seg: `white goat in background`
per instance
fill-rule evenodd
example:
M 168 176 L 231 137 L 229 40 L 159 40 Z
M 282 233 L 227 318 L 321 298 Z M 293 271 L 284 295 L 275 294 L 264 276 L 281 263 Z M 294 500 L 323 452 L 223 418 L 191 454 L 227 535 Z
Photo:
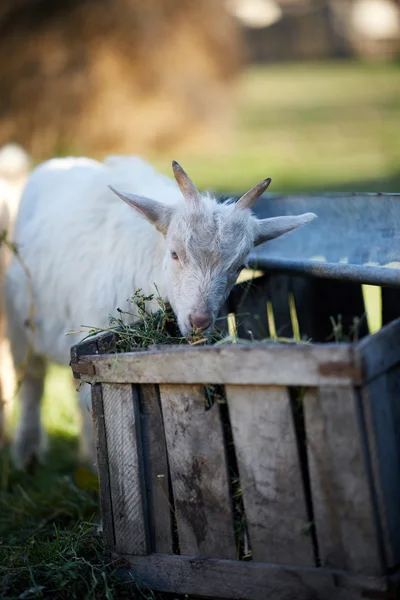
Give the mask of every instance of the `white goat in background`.
M 0 235 L 6 234 L 7 239 L 11 239 L 15 220 L 23 187 L 30 169 L 30 159 L 27 153 L 19 146 L 15 144 L 8 144 L 0 149 Z M 5 271 L 11 259 L 11 253 L 3 241 L 0 247 L 0 446 L 3 444 L 5 424 L 11 410 L 12 402 L 16 389 L 16 380 L 9 342 L 6 336 L 6 328 L 4 308 L 3 287 Z
M 243 196 L 237 203 L 219 203 L 208 194 L 200 194 L 180 165 L 172 162 L 176 182 L 158 173 L 147 163 L 136 157 L 109 157 L 103 164 L 86 158 L 53 159 L 35 169 L 29 179 L 23 195 L 16 223 L 14 240 L 30 273 L 33 286 L 34 332 L 29 327 L 30 298 L 27 278 L 17 260 L 13 261 L 6 278 L 6 300 L 13 354 L 17 367 L 23 363 L 31 343 L 33 352 L 25 372 L 21 392 L 21 416 L 13 448 L 15 463 L 24 469 L 34 458 L 40 458 L 44 445 L 44 437 L 40 422 L 40 406 L 47 359 L 68 365 L 71 345 L 78 343 L 85 334 L 64 335 L 85 325 L 102 327 L 107 325 L 109 313 L 114 314 L 118 308 L 128 308 L 127 301 L 139 287 L 146 294 L 152 293 L 156 284 L 161 296 L 171 303 L 183 336 L 190 336 L 194 326 L 205 331 L 213 327 L 216 318 L 253 246 L 275 238 L 314 219 L 313 213 L 259 220 L 249 210 L 271 181 L 265 180 Z M 86 389 L 80 392 L 84 421 L 85 457 L 94 464 L 95 460 L 91 418 L 87 407 L 89 395 Z

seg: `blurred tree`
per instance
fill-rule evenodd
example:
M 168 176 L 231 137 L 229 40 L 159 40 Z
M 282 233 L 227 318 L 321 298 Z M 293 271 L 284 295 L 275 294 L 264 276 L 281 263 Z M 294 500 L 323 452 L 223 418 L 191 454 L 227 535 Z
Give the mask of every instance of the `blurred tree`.
M 20 142 L 37 158 L 41 159 L 53 154 L 82 152 L 99 155 L 111 152 L 132 152 L 143 153 L 168 150 L 180 143 L 194 142 L 209 132 L 222 135 L 221 128 L 226 124 L 231 102 L 231 85 L 242 64 L 242 46 L 239 32 L 234 19 L 226 12 L 222 0 L 69 0 L 3 0 L 0 4 L 0 51 L 3 58 L 0 64 L 0 144 L 10 141 Z

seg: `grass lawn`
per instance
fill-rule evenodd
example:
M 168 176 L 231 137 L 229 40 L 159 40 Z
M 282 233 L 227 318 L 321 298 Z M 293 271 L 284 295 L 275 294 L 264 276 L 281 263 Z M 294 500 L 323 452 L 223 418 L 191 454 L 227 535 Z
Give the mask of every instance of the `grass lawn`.
M 243 77 L 238 90 L 239 107 L 235 139 L 229 141 L 223 150 L 176 158 L 181 161 L 198 185 L 220 191 L 242 191 L 267 176 L 273 177 L 273 191 L 400 191 L 400 146 L 398 132 L 400 120 L 400 66 L 391 65 L 333 64 L 278 66 L 251 69 Z M 101 560 L 101 540 L 91 522 L 97 515 L 97 497 L 92 481 L 76 468 L 78 421 L 73 385 L 68 369 L 55 367 L 50 370 L 46 387 L 43 416 L 50 439 L 51 459 L 34 478 L 16 473 L 10 466 L 7 449 L 0 456 L 0 599 L 27 598 L 123 598 L 124 591 L 111 575 L 105 573 Z M 372 330 L 379 328 L 379 289 L 369 289 L 367 295 Z M 155 161 L 166 173 L 170 173 L 170 158 Z M 154 598 L 150 592 L 137 597 Z
M 268 176 L 272 177 L 271 192 L 283 192 L 327 190 L 332 191 L 374 191 L 389 192 L 400 191 L 400 145 L 398 136 L 400 117 L 400 65 L 375 65 L 350 63 L 302 64 L 291 66 L 254 67 L 244 75 L 237 92 L 238 109 L 235 138 L 228 141 L 223 150 L 216 153 L 204 151 L 201 155 L 177 156 L 198 185 L 221 191 L 243 191 Z M 165 173 L 170 174 L 170 162 L 169 158 L 158 162 Z

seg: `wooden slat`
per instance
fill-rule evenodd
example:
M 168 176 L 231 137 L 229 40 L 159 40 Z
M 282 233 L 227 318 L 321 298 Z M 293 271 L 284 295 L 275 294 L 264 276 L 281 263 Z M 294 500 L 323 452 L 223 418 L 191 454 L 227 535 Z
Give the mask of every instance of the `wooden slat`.
M 308 520 L 296 439 L 288 389 L 281 387 L 264 387 L 226 386 L 226 392 L 238 465 L 252 553 L 254 560 L 284 564 L 307 565 L 315 565 L 313 549 L 311 537 L 303 533 Z
M 362 355 L 364 375 L 365 380 L 368 381 L 384 373 L 392 367 L 400 363 L 400 319 L 397 319 L 373 335 L 361 341 L 358 345 L 358 349 Z
M 143 444 L 144 468 L 147 496 L 147 505 L 149 521 L 149 532 L 152 551 L 167 554 L 172 553 L 172 514 L 170 506 L 169 489 L 169 476 L 165 437 L 159 394 L 157 386 L 144 384 L 139 389 L 141 429 Z
M 82 380 L 90 382 L 149 383 L 221 384 L 310 386 L 327 385 L 347 385 L 360 382 L 361 378 L 360 366 L 351 346 L 345 344 L 319 345 L 297 345 L 270 343 L 222 346 L 194 347 L 176 347 L 138 353 L 126 353 L 119 355 L 108 355 L 87 357 L 95 367 L 95 375 L 82 375 Z
M 103 400 L 109 464 L 111 495 L 114 521 L 115 541 L 115 547 L 118 552 L 142 555 L 148 553 L 149 549 L 146 522 L 144 494 L 144 487 L 140 438 L 140 425 L 138 415 L 137 391 L 131 385 L 111 384 L 103 384 Z
M 100 384 L 94 384 L 91 389 L 92 407 L 92 412 L 94 427 L 94 432 L 97 455 L 97 464 L 100 494 L 100 506 L 104 544 L 106 549 L 112 548 L 115 544 L 114 529 L 111 498 L 109 469 L 107 447 L 106 430 L 105 430 L 102 388 Z
M 362 396 L 374 481 L 374 485 L 379 513 L 386 559 L 388 567 L 394 567 L 400 563 L 400 370 L 395 368 L 371 381 L 362 391 Z
M 171 556 L 154 554 L 146 557 L 125 556 L 132 569 L 119 570 L 119 575 L 128 582 L 133 580 L 136 585 L 141 583 L 149 589 L 168 593 L 192 595 L 210 598 L 229 598 L 233 600 L 312 600 L 354 600 L 364 598 L 396 598 L 395 592 L 390 595 L 385 594 L 388 588 L 387 582 L 383 579 L 371 577 L 349 577 L 346 573 L 319 568 L 300 568 L 250 562 L 207 559 L 200 559 L 184 556 Z
M 233 523 L 232 504 L 229 491 L 228 475 L 222 425 L 217 404 L 206 412 L 204 387 L 199 386 L 160 386 L 160 392 L 173 490 L 179 539 L 180 552 L 187 555 L 223 558 L 234 558 L 236 554 Z
M 370 486 L 366 464 L 365 450 L 362 439 L 361 424 L 358 417 L 358 400 L 352 388 L 338 389 L 327 387 L 308 391 L 303 400 L 310 476 L 315 524 L 321 561 L 323 566 L 346 569 L 353 573 L 380 574 L 382 569 L 374 517 Z

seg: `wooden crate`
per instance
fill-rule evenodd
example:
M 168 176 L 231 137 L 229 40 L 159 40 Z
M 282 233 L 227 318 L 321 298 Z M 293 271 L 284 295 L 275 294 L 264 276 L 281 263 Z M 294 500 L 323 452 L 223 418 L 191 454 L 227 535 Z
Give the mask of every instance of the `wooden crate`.
M 92 384 L 93 415 L 96 433 L 104 539 L 111 556 L 123 559 L 121 572 L 155 590 L 217 598 L 259 600 L 381 598 L 399 598 L 396 573 L 400 558 L 400 319 L 356 344 L 249 344 L 213 347 L 171 347 L 124 354 L 101 354 L 112 347 L 113 336 L 102 336 L 73 348 L 71 365 L 75 376 Z M 232 499 L 229 429 L 232 433 L 252 560 L 237 560 Z M 223 385 L 227 403 L 205 408 L 205 385 Z

